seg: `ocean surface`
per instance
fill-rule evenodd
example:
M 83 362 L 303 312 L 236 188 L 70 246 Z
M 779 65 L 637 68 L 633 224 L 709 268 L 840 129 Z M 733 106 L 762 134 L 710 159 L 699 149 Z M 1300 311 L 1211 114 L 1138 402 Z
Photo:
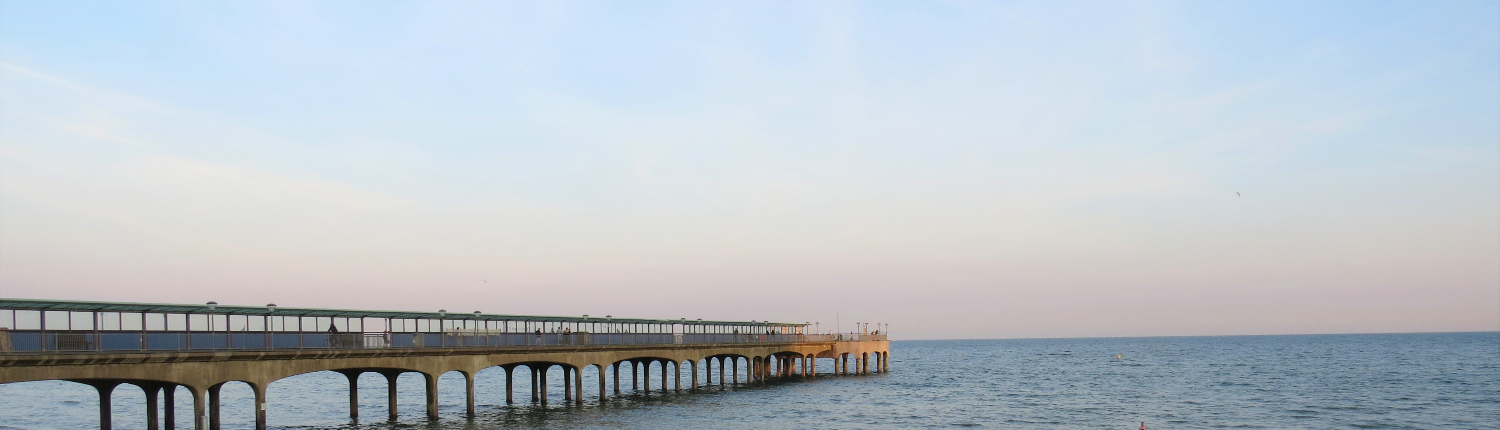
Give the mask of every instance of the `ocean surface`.
M 592 370 L 585 372 L 586 406 L 564 405 L 557 376 L 552 377 L 554 401 L 544 408 L 531 405 L 524 378 L 517 378 L 517 405 L 504 406 L 503 372 L 494 369 L 478 375 L 479 413 L 472 421 L 464 416 L 463 377 L 451 372 L 440 379 L 441 420 L 425 420 L 420 378 L 412 373 L 399 380 L 401 419 L 387 423 L 384 378 L 367 373 L 360 381 L 362 421 L 353 424 L 347 417 L 347 386 L 343 375 L 324 372 L 295 376 L 270 385 L 268 417 L 272 428 L 347 429 L 622 429 L 908 429 L 931 428 L 1075 429 L 1137 429 L 1143 420 L 1152 429 L 1500 429 L 1500 332 L 1475 333 L 916 341 L 893 341 L 890 374 L 853 377 L 830 377 L 701 390 L 692 394 L 631 394 L 599 406 Z M 97 397 L 92 388 L 71 382 L 50 381 L 0 385 L 0 429 L 97 429 Z M 223 390 L 224 429 L 253 428 L 251 391 L 244 384 L 232 383 Z M 113 395 L 116 429 L 145 429 L 143 394 L 128 384 Z M 179 428 L 190 428 L 190 394 L 178 391 Z M 830 371 L 832 360 L 821 360 L 819 371 Z

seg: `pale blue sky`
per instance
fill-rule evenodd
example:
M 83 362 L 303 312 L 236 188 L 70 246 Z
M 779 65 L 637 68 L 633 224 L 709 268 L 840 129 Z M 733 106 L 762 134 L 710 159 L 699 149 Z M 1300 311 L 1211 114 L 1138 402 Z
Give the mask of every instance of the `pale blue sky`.
M 1498 330 L 1500 317 L 1500 2 L 479 2 L 32 2 L 0 1 L 0 296 L 408 309 L 804 321 L 886 321 L 906 338 Z

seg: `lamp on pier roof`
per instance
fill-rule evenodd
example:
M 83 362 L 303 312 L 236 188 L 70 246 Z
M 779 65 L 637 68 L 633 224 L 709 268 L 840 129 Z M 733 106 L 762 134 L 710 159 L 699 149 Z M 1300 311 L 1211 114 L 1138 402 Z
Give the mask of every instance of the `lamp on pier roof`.
M 273 303 L 271 303 L 266 305 L 266 307 L 268 311 L 268 313 L 274 313 L 277 307 L 277 305 Z
M 587 320 L 589 317 L 589 315 L 587 314 L 583 314 L 582 317 L 583 319 Z
M 481 316 L 481 311 L 477 311 L 477 310 L 473 312 L 473 313 L 476 319 L 477 318 Z
M 441 317 L 445 317 L 446 315 L 446 310 L 444 309 L 440 309 L 438 312 L 439 316 Z
M 218 303 L 215 301 L 210 301 L 206 303 L 206 305 L 209 311 L 213 311 L 215 310 Z

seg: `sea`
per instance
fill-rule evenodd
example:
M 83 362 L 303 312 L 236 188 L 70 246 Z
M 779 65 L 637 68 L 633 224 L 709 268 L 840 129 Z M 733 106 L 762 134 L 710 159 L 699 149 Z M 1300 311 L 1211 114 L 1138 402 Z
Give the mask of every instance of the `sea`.
M 652 368 L 654 392 L 630 392 L 627 373 L 624 396 L 599 404 L 593 370 L 585 371 L 586 403 L 579 407 L 562 402 L 560 377 L 552 377 L 552 399 L 545 408 L 531 403 L 526 378 L 517 378 L 517 404 L 505 405 L 503 372 L 497 368 L 477 376 L 478 414 L 466 417 L 463 378 L 455 372 L 439 378 L 440 420 L 425 419 L 421 377 L 410 373 L 398 380 L 400 419 L 387 422 L 385 378 L 367 373 L 360 381 L 361 420 L 349 419 L 347 383 L 343 375 L 320 371 L 274 382 L 268 390 L 268 420 L 273 429 L 900 429 L 954 428 L 1136 430 L 1144 423 L 1150 429 L 1500 429 L 1500 332 L 1456 333 L 900 341 L 892 341 L 890 374 L 831 377 L 832 360 L 821 360 L 819 378 L 776 381 L 761 385 L 714 386 L 680 393 L 659 392 L 659 371 Z M 49 381 L 0 385 L 0 429 L 98 429 L 96 392 L 73 382 Z M 222 390 L 223 427 L 227 429 L 253 429 L 252 393 L 246 385 L 232 382 Z M 122 386 L 114 393 L 114 429 L 146 429 L 143 393 L 131 386 Z M 191 428 L 190 395 L 178 391 L 178 428 Z

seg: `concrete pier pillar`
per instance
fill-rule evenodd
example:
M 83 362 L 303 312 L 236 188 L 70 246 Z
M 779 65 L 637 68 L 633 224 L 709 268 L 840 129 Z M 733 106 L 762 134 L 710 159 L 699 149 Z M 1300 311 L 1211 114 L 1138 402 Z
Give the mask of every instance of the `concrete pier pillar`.
M 573 369 L 573 381 L 576 392 L 574 394 L 574 401 L 575 405 L 583 405 L 583 389 L 582 372 L 583 368 L 578 367 Z
M 398 407 L 397 383 L 400 372 L 394 371 L 386 371 L 380 373 L 387 378 L 388 398 L 388 403 L 387 407 L 388 413 L 388 420 L 395 421 L 398 419 Z
M 250 385 L 254 392 L 255 398 L 255 430 L 267 430 L 268 426 L 267 422 L 266 385 L 259 383 L 251 383 Z
M 154 384 L 141 384 L 140 387 L 145 393 L 146 405 L 146 410 L 147 430 L 160 430 L 158 396 L 161 386 Z
M 673 383 L 673 391 L 679 393 L 680 393 L 681 389 L 681 384 L 682 380 L 681 375 L 681 362 L 676 360 L 671 360 L 674 380 Z
M 760 357 L 757 368 L 757 381 L 764 384 L 769 378 L 770 364 L 772 357 Z
M 539 368 L 538 373 L 538 380 L 537 385 L 539 392 L 539 401 L 542 406 L 546 406 L 548 398 L 546 374 L 551 366 L 544 365 Z
M 437 384 L 439 375 L 422 372 L 425 384 L 425 398 L 427 417 L 430 421 L 438 419 L 438 397 Z
M 163 426 L 165 430 L 175 430 L 175 396 L 176 384 L 168 384 L 163 387 Z
M 358 378 L 362 372 L 358 371 L 341 371 L 345 375 L 349 382 L 349 416 L 351 420 L 358 420 Z
M 506 366 L 502 368 L 505 370 L 506 388 L 506 404 L 513 404 L 513 392 L 514 366 Z
M 211 386 L 208 390 L 208 408 L 209 430 L 221 430 L 220 399 L 220 393 L 223 383 L 219 383 Z
M 763 357 L 759 360 L 758 371 L 758 382 L 765 383 L 769 378 L 770 368 L 772 357 Z
M 619 374 L 621 367 L 621 362 L 614 362 L 613 365 L 613 371 L 614 393 L 617 396 L 621 395 L 620 378 Z
M 571 404 L 573 399 L 573 391 L 574 387 L 572 381 L 573 369 L 569 366 L 563 365 L 560 366 L 563 389 L 563 395 L 564 405 Z
M 599 403 L 604 403 L 607 397 L 606 394 L 607 391 L 606 366 L 601 364 L 595 364 L 598 371 L 599 399 Z M 617 382 L 616 386 L 618 386 Z
M 538 383 L 540 372 L 536 365 L 527 365 L 531 373 L 531 398 L 533 403 L 537 403 L 540 402 L 540 388 Z
M 724 386 L 725 384 L 725 371 L 724 367 L 725 357 L 718 357 L 719 364 L 719 385 Z
M 662 385 L 661 389 L 664 394 L 668 391 L 668 366 L 667 361 L 662 360 L 658 362 L 661 369 Z
M 739 366 L 738 362 L 740 358 L 736 357 L 731 357 L 731 364 L 733 380 L 732 383 L 738 384 L 739 382 L 738 372 Z
M 689 360 L 691 379 L 690 386 L 690 390 L 696 390 L 698 387 L 698 368 L 697 370 L 698 360 Z
M 632 376 L 631 374 L 632 390 L 634 392 L 638 392 L 640 388 L 638 384 L 638 373 L 645 373 L 640 370 L 642 361 L 636 360 L 632 360 L 631 363 Z M 645 375 L 648 377 L 650 375 Z
M 649 371 L 650 361 L 643 360 L 638 362 L 642 365 L 642 372 L 641 370 L 643 386 L 644 390 L 642 392 L 649 395 L 650 389 L 650 384 L 649 379 L 650 375 Z
M 89 384 L 94 386 L 99 396 L 99 406 L 100 426 L 101 430 L 112 430 L 112 406 L 111 404 L 112 392 L 119 382 L 99 382 Z
M 208 426 L 207 409 L 205 403 L 207 395 L 201 388 L 190 387 L 190 392 L 193 398 L 193 418 L 195 430 L 208 430 Z
M 476 413 L 475 384 L 475 374 L 468 372 L 461 372 L 465 379 L 466 387 L 466 412 L 468 417 L 474 417 Z

